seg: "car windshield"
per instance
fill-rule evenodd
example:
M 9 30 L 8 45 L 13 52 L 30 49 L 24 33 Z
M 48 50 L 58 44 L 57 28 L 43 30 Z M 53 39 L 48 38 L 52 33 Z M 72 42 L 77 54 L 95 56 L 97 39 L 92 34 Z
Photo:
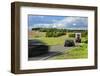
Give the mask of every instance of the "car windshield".
M 44 45 L 44 43 L 38 40 L 28 40 L 28 45 Z

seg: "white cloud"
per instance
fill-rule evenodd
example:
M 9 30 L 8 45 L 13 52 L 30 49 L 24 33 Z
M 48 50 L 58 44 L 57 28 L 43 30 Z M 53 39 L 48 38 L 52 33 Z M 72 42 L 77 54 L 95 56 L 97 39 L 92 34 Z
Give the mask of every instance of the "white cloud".
M 68 26 L 66 25 L 76 20 L 76 18 L 72 17 L 67 17 L 62 20 L 58 21 L 57 21 L 54 23 L 56 26 L 57 27 L 61 28 L 59 27 L 64 28 L 66 26 Z
M 73 22 L 73 26 L 76 26 L 78 24 L 74 23 Z
M 63 25 L 71 23 L 81 18 L 77 17 L 67 17 L 57 23 L 58 24 L 65 24 Z
M 85 25 L 86 23 L 87 25 L 86 21 L 87 23 L 86 18 L 78 17 L 68 17 L 64 18 L 64 19 L 59 21 L 54 24 L 59 27 L 64 28 L 71 25 L 68 25 L 71 24 L 74 26 L 78 25 L 74 22 L 78 21 L 81 22 L 79 21 L 83 21 Z
M 54 25 L 51 27 L 55 28 L 58 26 Z

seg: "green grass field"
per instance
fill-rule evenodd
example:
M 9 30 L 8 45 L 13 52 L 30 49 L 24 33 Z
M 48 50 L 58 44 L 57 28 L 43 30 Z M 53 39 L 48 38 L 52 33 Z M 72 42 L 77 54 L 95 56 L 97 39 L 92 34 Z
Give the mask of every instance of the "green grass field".
M 57 37 L 45 37 L 35 38 L 33 39 L 37 39 L 40 40 L 48 45 L 60 45 L 65 43 L 63 42 L 67 39 L 66 34 L 65 36 Z
M 45 33 L 36 33 L 38 34 L 37 36 L 35 32 L 35 37 L 34 34 L 28 39 L 36 39 L 41 41 L 48 45 L 60 45 L 64 44 L 65 40 L 68 39 L 72 39 L 74 38 L 70 38 L 66 35 L 65 35 L 58 37 L 45 37 Z
M 82 58 L 80 59 L 85 58 L 89 57 L 88 56 L 88 54 L 87 43 L 82 42 L 87 39 L 83 37 L 82 40 L 82 41 L 81 45 L 73 47 L 72 49 L 66 51 L 66 49 L 63 54 L 55 56 L 49 59 L 51 60 L 52 58 L 52 60 L 59 59 L 77 59 Z M 39 40 L 43 42 L 47 45 L 51 46 L 52 45 L 64 45 L 65 40 L 70 39 L 75 39 L 71 37 L 68 37 L 68 34 L 58 37 L 45 37 L 45 33 L 41 32 L 36 32 L 35 34 L 33 31 L 31 36 L 29 36 L 29 39 L 35 39 Z
M 82 58 L 80 59 L 85 58 L 89 57 L 88 56 L 88 51 L 87 44 L 83 43 L 82 44 L 81 46 L 78 46 L 66 51 L 65 49 L 65 52 L 61 55 L 60 55 L 50 58 L 51 59 L 55 59 L 53 60 L 58 59 L 77 59 Z

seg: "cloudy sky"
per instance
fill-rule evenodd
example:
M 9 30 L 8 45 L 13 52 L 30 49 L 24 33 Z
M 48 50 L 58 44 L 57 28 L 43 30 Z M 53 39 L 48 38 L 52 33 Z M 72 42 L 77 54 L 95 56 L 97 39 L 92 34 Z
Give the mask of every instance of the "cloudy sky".
M 75 30 L 83 29 L 87 29 L 88 25 L 88 18 L 86 17 L 70 16 L 44 16 L 40 15 L 42 16 L 38 15 L 29 15 L 28 18 L 28 25 L 29 29 L 41 27 L 39 28 L 57 28 L 61 29 L 59 28 L 72 29 L 77 29 Z

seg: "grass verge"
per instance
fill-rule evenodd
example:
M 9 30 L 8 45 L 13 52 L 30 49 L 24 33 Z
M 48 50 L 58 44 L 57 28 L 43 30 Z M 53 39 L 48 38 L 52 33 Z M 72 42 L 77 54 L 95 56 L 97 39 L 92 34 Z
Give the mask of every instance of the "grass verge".
M 71 49 L 66 51 L 62 54 L 61 55 L 55 56 L 51 58 L 50 57 L 50 61 L 52 58 L 53 60 L 58 59 L 74 59 L 87 58 L 88 56 L 87 44 L 83 43 L 82 44 L 82 45 L 75 47 L 74 47 Z
M 72 38 L 68 38 L 65 34 L 64 36 L 56 37 L 45 37 L 33 38 L 34 39 L 40 40 L 41 41 L 47 44 L 48 45 L 64 45 L 65 40 L 67 39 L 71 39 Z

